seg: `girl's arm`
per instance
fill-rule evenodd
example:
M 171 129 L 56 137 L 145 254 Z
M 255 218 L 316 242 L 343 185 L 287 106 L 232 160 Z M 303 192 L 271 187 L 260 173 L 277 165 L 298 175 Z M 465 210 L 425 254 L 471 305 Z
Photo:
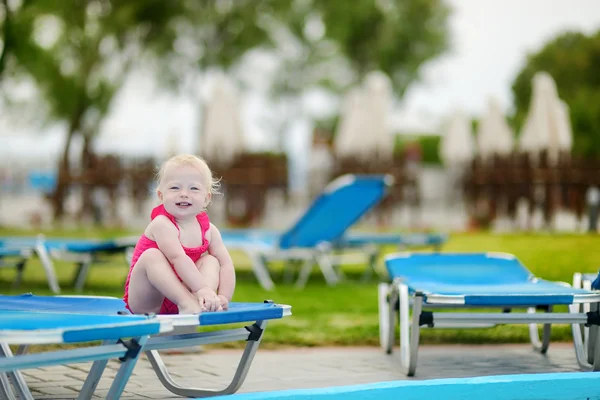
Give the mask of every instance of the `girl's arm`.
M 193 294 L 204 287 L 204 279 L 191 258 L 185 254 L 178 237 L 179 233 L 176 227 L 166 217 L 158 216 L 151 223 L 148 230 L 151 237 L 157 244 L 159 249 L 173 266 L 175 270 L 184 283 L 188 286 Z
M 210 254 L 218 259 L 220 267 L 218 295 L 226 297 L 228 301 L 231 301 L 235 289 L 236 279 L 234 267 L 232 259 L 224 244 L 219 231 L 213 224 L 210 225 L 211 239 L 208 250 Z

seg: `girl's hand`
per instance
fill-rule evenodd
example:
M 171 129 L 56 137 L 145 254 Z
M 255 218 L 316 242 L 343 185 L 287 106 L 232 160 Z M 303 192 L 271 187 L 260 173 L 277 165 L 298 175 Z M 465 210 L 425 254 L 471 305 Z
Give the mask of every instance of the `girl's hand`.
M 222 295 L 218 295 L 218 300 L 220 301 L 220 305 L 223 311 L 224 311 L 228 310 L 229 306 L 229 299 L 226 297 Z
M 216 293 L 211 288 L 205 287 L 195 292 L 194 294 L 198 299 L 201 306 L 203 306 L 203 311 L 218 311 L 220 307 L 220 301 Z

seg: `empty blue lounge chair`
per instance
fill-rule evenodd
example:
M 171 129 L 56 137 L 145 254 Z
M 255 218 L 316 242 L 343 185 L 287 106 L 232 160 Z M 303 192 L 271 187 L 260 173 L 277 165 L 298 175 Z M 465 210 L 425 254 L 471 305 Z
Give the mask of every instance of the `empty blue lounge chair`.
M 56 294 L 60 293 L 60 287 L 56 275 L 53 260 L 71 261 L 77 264 L 78 268 L 73 281 L 73 285 L 77 291 L 82 291 L 91 265 L 99 260 L 102 255 L 125 253 L 127 249 L 134 247 L 136 238 L 126 237 L 107 240 L 64 238 L 47 238 L 42 235 L 36 237 L 0 237 L 0 257 L 3 251 L 28 251 L 30 255 L 34 254 L 39 258 L 44 269 L 50 289 Z
M 204 397 L 234 393 L 243 383 L 261 341 L 268 321 L 282 318 L 291 315 L 291 306 L 279 305 L 269 301 L 262 303 L 247 303 L 231 302 L 229 311 L 213 312 L 206 312 L 199 315 L 158 315 L 156 319 L 168 321 L 173 327 L 175 335 L 150 337 L 139 350 L 145 352 L 158 378 L 168 390 L 178 395 L 190 397 Z M 223 390 L 212 390 L 181 386 L 172 379 L 157 350 L 174 349 L 200 345 L 235 341 L 246 340 L 246 346 L 231 383 Z M 21 296 L 0 296 L 0 311 L 5 310 L 37 313 L 41 315 L 45 313 L 92 314 L 100 317 L 124 315 L 129 314 L 122 299 L 107 297 L 83 296 L 43 296 L 23 295 Z M 108 360 L 98 360 L 93 364 L 90 374 L 100 377 Z M 223 330 L 189 333 L 189 327 L 223 326 Z M 87 392 L 93 392 L 98 380 L 91 383 L 83 389 Z M 244 323 L 251 322 L 243 327 L 227 328 L 226 325 Z M 186 334 L 178 334 L 181 330 L 185 330 Z
M 553 306 L 560 305 L 592 304 L 597 305 L 600 301 L 600 292 L 574 288 L 567 284 L 547 281 L 537 278 L 512 255 L 503 253 L 483 253 L 431 254 L 406 252 L 390 255 L 385 259 L 390 282 L 379 284 L 380 343 L 387 353 L 392 353 L 397 312 L 399 316 L 400 332 L 401 364 L 406 374 L 412 376 L 416 371 L 420 326 L 434 327 L 439 326 L 476 327 L 493 326 L 497 324 L 530 324 L 530 335 L 534 348 L 543 353 L 548 351 L 551 323 L 599 325 L 600 321 L 599 313 L 552 313 Z M 503 312 L 471 312 L 463 313 L 451 312 L 433 313 L 427 309 L 448 308 L 496 309 Z M 574 341 L 578 362 L 583 369 L 600 370 L 600 362 L 591 365 L 582 359 L 582 351 Z M 543 340 L 539 339 L 536 323 L 544 323 Z M 527 309 L 527 313 L 506 312 L 518 308 Z M 543 309 L 544 314 L 534 312 Z
M 244 251 L 251 260 L 254 272 L 261 285 L 266 289 L 271 289 L 274 285 L 268 269 L 268 262 L 275 260 L 298 261 L 303 263 L 297 283 L 301 287 L 305 285 L 315 264 L 319 267 L 327 283 L 334 286 L 340 279 L 333 265 L 333 251 L 372 244 L 422 245 L 438 246 L 445 240 L 445 236 L 437 235 L 427 238 L 423 235 L 412 236 L 408 235 L 370 235 L 362 234 L 348 235 L 348 229 L 352 226 L 384 198 L 393 182 L 393 177 L 389 175 L 344 175 L 331 182 L 292 227 L 282 232 L 256 229 L 238 230 L 222 230 L 221 234 L 228 249 L 238 249 Z M 364 262 L 373 270 L 375 258 L 371 252 L 369 262 Z

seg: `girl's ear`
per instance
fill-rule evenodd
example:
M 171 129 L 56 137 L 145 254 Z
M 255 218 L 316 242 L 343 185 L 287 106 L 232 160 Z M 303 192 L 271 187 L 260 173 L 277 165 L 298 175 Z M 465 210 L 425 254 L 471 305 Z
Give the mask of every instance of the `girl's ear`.
M 207 195 L 206 202 L 207 206 L 209 204 L 212 198 L 212 193 L 209 192 Z
M 159 190 L 157 190 L 157 195 L 160 201 L 162 202 L 163 200 L 163 195 L 161 191 Z

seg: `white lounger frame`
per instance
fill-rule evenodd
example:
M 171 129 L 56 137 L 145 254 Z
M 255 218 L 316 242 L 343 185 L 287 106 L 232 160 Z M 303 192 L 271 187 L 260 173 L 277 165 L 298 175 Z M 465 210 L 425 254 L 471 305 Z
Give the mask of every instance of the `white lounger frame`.
M 434 313 L 424 312 L 422 308 L 478 308 L 477 306 L 465 305 L 464 296 L 455 296 L 427 294 L 427 302 L 424 302 L 424 294 L 419 292 L 409 294 L 409 287 L 397 278 L 391 283 L 380 283 L 378 288 L 380 343 L 386 353 L 391 354 L 393 349 L 396 323 L 398 321 L 400 328 L 400 346 L 402 371 L 408 376 L 414 376 L 416 369 L 421 325 L 445 327 L 491 327 L 497 324 L 529 324 L 530 336 L 534 349 L 544 354 L 547 350 L 550 342 L 551 323 L 584 325 L 589 323 L 588 315 L 581 313 L 552 313 L 552 306 L 548 306 L 545 313 L 536 313 L 535 304 L 521 306 L 507 305 L 484 306 L 479 308 L 491 308 L 507 309 L 526 308 L 527 313 L 482 313 L 470 312 L 464 313 L 450 312 Z M 578 363 L 583 370 L 600 370 L 600 362 L 592 363 L 585 359 L 585 353 L 580 341 L 574 340 L 575 349 Z M 600 298 L 600 292 L 596 294 L 576 295 L 574 299 L 575 306 L 592 303 L 596 308 Z M 544 324 L 543 336 L 540 341 L 536 324 Z M 600 353 L 600 345 L 596 345 L 594 352 Z M 595 360 L 600 360 L 600 354 L 596 354 Z
M 215 331 L 178 334 L 182 329 L 189 333 L 189 327 L 198 327 L 198 316 L 186 315 L 160 315 L 156 318 L 171 322 L 174 329 L 168 336 L 152 336 L 142 343 L 140 350 L 145 352 L 158 378 L 166 389 L 179 396 L 198 398 L 209 397 L 234 393 L 242 386 L 261 341 L 267 325 L 267 320 L 257 320 L 253 323 L 242 328 L 237 328 Z M 228 386 L 220 390 L 215 390 L 192 387 L 186 387 L 179 384 L 172 378 L 157 350 L 184 348 L 201 345 L 229 342 L 244 339 L 247 343 L 231 382 Z M 91 398 L 98 384 L 109 359 L 100 359 L 95 361 L 81 390 L 80 399 L 87 399 Z M 123 377 L 120 383 L 121 387 L 115 388 L 115 392 L 122 392 L 137 362 L 137 358 L 128 363 L 127 367 L 121 366 Z M 277 305 L 283 309 L 283 317 L 291 315 L 291 305 Z M 18 351 L 19 355 L 27 351 L 27 346 L 21 346 Z M 115 342 L 107 342 L 107 346 Z
M 573 324 L 572 327 L 573 338 L 576 349 L 581 353 L 576 356 L 578 361 L 583 368 L 585 365 L 595 363 L 594 359 L 598 360 L 596 352 L 597 346 L 597 340 L 590 340 L 590 338 L 598 339 L 598 325 L 593 325 L 587 326 L 584 324 Z M 573 277 L 573 287 L 591 290 L 591 285 L 598 274 L 575 273 Z M 570 312 L 577 313 L 598 312 L 599 304 L 575 304 L 570 307 Z M 582 363 L 580 360 L 584 360 Z
M 30 344 L 62 344 L 64 329 L 44 329 L 35 331 L 21 331 L 2 335 L 0 345 L 0 398 L 11 400 L 17 399 L 34 400 L 21 370 L 35 368 L 92 361 L 106 365 L 109 359 L 119 358 L 122 362 L 120 367 L 107 393 L 107 399 L 119 399 L 139 358 L 139 351 L 149 339 L 148 335 L 140 336 L 117 341 L 106 341 L 100 346 L 94 345 L 72 349 L 52 351 L 43 353 L 24 354 Z M 78 397 L 79 400 L 91 399 L 102 373 L 94 374 L 90 371 Z M 160 332 L 164 333 L 174 330 L 171 321 L 165 319 L 160 321 Z M 17 352 L 13 354 L 9 344 L 19 344 Z M 147 324 L 155 324 L 157 320 L 148 320 Z

